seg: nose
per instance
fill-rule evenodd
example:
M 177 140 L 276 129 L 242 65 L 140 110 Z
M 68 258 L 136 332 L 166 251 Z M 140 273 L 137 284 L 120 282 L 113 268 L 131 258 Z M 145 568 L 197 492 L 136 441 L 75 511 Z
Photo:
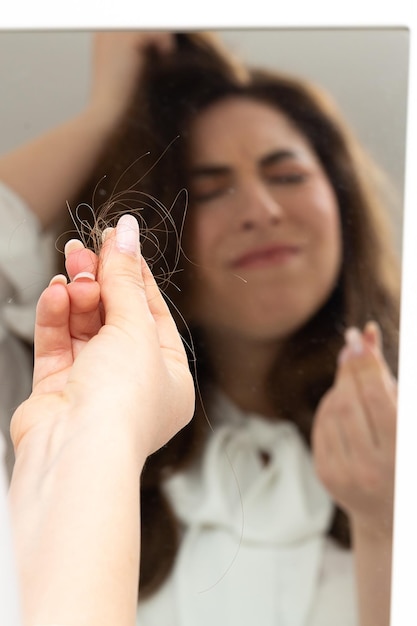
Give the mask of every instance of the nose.
M 266 185 L 262 181 L 256 180 L 247 181 L 241 186 L 238 202 L 239 228 L 246 230 L 250 230 L 262 226 L 266 226 L 278 224 L 281 220 L 283 216 L 283 208 L 270 192 Z

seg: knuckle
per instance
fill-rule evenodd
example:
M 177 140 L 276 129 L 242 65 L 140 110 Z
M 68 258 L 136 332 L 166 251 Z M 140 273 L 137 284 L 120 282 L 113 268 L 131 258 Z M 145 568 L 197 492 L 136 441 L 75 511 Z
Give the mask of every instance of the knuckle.
M 367 405 L 374 406 L 380 405 L 383 401 L 383 396 L 381 392 L 381 389 L 370 381 L 363 385 L 362 390 L 362 396 L 364 401 Z
M 332 407 L 333 413 L 340 419 L 349 419 L 352 414 L 352 400 L 343 394 L 343 395 L 339 394 L 334 400 Z

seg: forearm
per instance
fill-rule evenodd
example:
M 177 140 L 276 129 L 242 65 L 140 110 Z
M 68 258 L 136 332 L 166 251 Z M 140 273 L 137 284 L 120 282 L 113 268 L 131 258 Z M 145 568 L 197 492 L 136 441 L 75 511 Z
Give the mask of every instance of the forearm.
M 360 626 L 389 626 L 390 620 L 391 588 L 392 558 L 392 534 L 388 531 L 381 532 L 371 529 L 364 529 L 353 523 L 352 528 L 355 559 L 360 621 Z
M 107 144 L 117 123 L 115 115 L 95 107 L 90 107 L 78 116 L 0 158 L 0 178 L 23 198 L 45 228 L 66 212 L 66 201 L 71 203 L 92 172 Z
M 19 447 L 10 493 L 10 499 L 25 626 L 40 624 L 69 624 L 73 626 L 131 626 L 135 623 L 138 583 L 139 557 L 139 475 L 143 462 L 137 460 L 137 451 L 125 435 L 113 431 L 81 429 L 68 436 L 64 429 L 54 427 L 50 437 L 29 434 Z

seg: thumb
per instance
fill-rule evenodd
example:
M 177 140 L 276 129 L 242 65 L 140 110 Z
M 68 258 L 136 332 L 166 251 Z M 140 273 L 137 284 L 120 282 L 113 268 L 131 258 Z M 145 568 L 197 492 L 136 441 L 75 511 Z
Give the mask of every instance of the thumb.
M 151 318 L 145 288 L 142 265 L 143 261 L 140 251 L 139 229 L 138 222 L 134 216 L 125 213 L 118 221 L 116 228 L 109 230 L 100 253 L 98 273 L 97 279 L 101 288 L 101 297 L 104 308 L 105 318 L 105 323 L 121 327 L 127 330 L 126 325 L 137 327 L 141 320 Z

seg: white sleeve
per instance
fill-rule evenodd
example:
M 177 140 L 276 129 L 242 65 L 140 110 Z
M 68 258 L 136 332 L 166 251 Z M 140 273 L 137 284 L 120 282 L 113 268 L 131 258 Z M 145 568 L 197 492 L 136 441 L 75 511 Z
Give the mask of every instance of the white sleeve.
M 43 235 L 36 217 L 28 208 L 19 196 L 0 181 L 0 429 L 7 444 L 6 461 L 9 474 L 13 461 L 9 431 L 10 418 L 17 405 L 29 395 L 31 389 L 32 367 L 32 357 L 30 347 L 33 337 L 36 304 L 40 294 L 52 277 L 54 264 L 54 249 L 52 237 Z

